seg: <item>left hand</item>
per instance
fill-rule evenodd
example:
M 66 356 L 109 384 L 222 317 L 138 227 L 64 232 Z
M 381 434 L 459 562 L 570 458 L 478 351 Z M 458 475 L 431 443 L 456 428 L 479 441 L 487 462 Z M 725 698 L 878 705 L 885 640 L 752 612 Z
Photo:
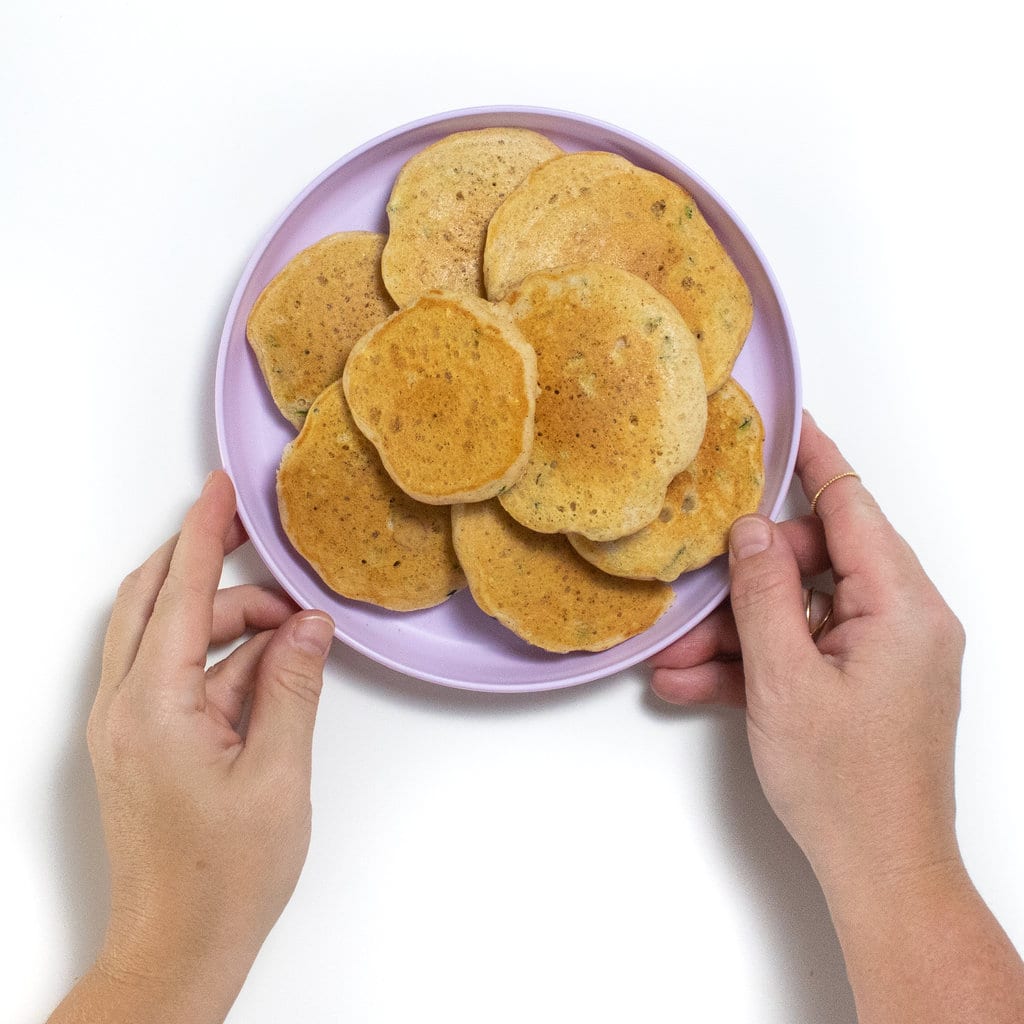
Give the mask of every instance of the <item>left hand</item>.
M 97 969 L 105 978 L 150 988 L 163 1002 L 167 1017 L 197 1021 L 224 1017 L 263 941 L 291 895 L 304 862 L 310 838 L 310 782 L 312 733 L 333 624 L 324 612 L 298 612 L 284 595 L 251 585 L 217 591 L 224 556 L 244 540 L 230 479 L 220 471 L 212 474 L 177 535 L 125 580 L 118 593 L 105 643 L 101 681 L 87 729 L 111 869 L 111 918 Z M 258 631 L 218 663 L 207 669 L 209 646 L 234 641 L 250 630 Z

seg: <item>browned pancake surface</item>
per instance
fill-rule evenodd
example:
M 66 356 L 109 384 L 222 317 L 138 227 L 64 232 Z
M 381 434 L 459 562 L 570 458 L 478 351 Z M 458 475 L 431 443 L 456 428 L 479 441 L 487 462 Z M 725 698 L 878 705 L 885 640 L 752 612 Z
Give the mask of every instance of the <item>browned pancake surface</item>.
M 601 572 L 577 556 L 564 536 L 538 534 L 523 527 L 510 518 L 496 501 L 454 506 L 452 510 L 454 544 L 478 607 L 531 644 L 555 652 L 605 650 L 647 629 L 668 609 L 674 598 L 673 590 L 662 583 L 621 579 Z
M 708 400 L 708 421 L 704 440 L 694 462 L 670 483 L 659 517 L 637 533 L 608 543 L 595 543 L 575 534 L 568 537 L 579 554 L 604 572 L 639 579 L 658 579 L 671 582 L 683 573 L 701 567 L 727 550 L 729 529 L 736 518 L 756 511 L 764 489 L 763 449 L 764 431 L 761 418 L 751 398 L 732 378 Z
M 383 235 L 360 231 L 332 234 L 297 254 L 267 285 L 254 305 L 247 321 L 247 336 L 276 406 L 295 427 L 301 427 L 308 409 L 324 388 L 340 378 L 349 352 L 359 338 L 393 312 L 396 306 L 384 288 L 378 264 L 385 239 Z
M 400 305 L 406 305 L 422 293 L 435 288 L 483 296 L 482 261 L 486 228 L 495 209 L 532 168 L 563 151 L 543 136 L 525 129 L 497 127 L 450 134 L 419 152 L 406 163 L 398 175 L 388 203 L 389 234 L 382 260 L 383 279 L 390 293 Z
M 348 413 L 340 380 L 316 399 L 297 438 L 286 449 L 277 475 L 277 492 L 282 525 L 292 544 L 330 588 L 346 597 L 400 611 L 432 607 L 466 584 L 452 546 L 449 510 L 414 501 L 397 487 L 384 470 L 371 444 L 362 436 Z
M 488 499 L 516 481 L 524 470 L 533 438 L 537 383 L 535 354 L 505 310 L 476 297 L 435 291 L 398 312 L 359 342 L 350 357 L 342 380 L 355 422 L 377 449 L 389 474 L 406 493 L 424 502 L 439 504 Z
M 653 285 L 677 307 L 697 339 L 709 395 L 725 382 L 750 329 L 753 315 L 752 299 L 747 285 L 689 193 L 672 181 L 608 152 L 567 153 L 538 166 L 495 212 L 488 227 L 484 258 L 485 287 L 490 298 L 499 299 L 532 271 L 590 261 L 606 263 L 628 269 Z
M 527 466 L 519 482 L 499 496 L 503 507 L 520 523 L 539 532 L 577 532 L 596 540 L 610 540 L 634 532 L 659 513 L 669 481 L 694 458 L 704 432 L 707 402 L 694 338 L 674 306 L 646 282 L 621 269 L 594 264 L 531 275 L 505 299 L 513 317 L 537 355 L 540 392 L 537 400 L 535 437 Z

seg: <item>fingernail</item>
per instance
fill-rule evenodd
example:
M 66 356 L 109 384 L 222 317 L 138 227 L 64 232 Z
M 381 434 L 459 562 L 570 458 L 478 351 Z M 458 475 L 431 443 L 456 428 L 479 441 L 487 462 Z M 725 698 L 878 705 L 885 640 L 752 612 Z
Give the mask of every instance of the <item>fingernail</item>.
M 768 547 L 771 541 L 771 529 L 768 523 L 758 517 L 746 516 L 735 521 L 730 533 L 730 547 L 733 557 L 738 561 L 762 552 Z
M 206 491 L 214 477 L 216 471 L 212 470 L 207 476 L 202 487 L 202 492 Z
M 308 652 L 321 657 L 325 655 L 333 639 L 334 624 L 331 619 L 321 614 L 304 616 L 298 620 L 293 627 L 293 641 L 296 646 Z

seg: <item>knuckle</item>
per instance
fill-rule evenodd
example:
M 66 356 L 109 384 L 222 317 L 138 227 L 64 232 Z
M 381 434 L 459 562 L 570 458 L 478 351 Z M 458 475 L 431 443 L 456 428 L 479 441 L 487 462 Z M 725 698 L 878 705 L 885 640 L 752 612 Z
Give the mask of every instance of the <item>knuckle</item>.
M 951 619 L 950 628 L 952 636 L 959 650 L 963 652 L 966 648 L 967 637 L 966 630 L 960 618 L 950 611 L 950 615 Z
M 962 622 L 945 603 L 941 598 L 936 601 L 930 615 L 931 628 L 939 640 L 955 650 L 962 651 L 966 645 L 966 633 Z
M 174 606 L 177 602 L 194 603 L 208 600 L 205 587 L 192 576 L 173 571 L 169 571 L 157 595 L 156 602 L 157 607 L 162 607 L 168 605 Z
M 140 591 L 146 591 L 162 580 L 162 570 L 155 564 L 153 559 L 149 559 L 134 569 L 125 576 L 121 583 L 118 591 L 119 595 L 130 596 Z
M 741 613 L 751 608 L 759 607 L 774 600 L 788 585 L 788 578 L 779 568 L 772 566 L 764 566 L 758 572 L 736 575 L 732 582 L 731 598 L 734 609 Z
M 962 658 L 966 645 L 966 632 L 962 622 L 936 590 L 931 585 L 922 592 L 919 588 L 911 601 L 905 600 L 901 606 L 892 608 L 894 616 L 901 617 L 910 636 L 916 636 L 930 651 L 937 651 L 954 658 Z
M 120 760 L 129 755 L 133 748 L 133 731 L 123 715 L 114 715 L 107 720 L 103 731 L 106 750 L 116 759 Z
M 143 580 L 143 574 L 144 566 L 140 566 L 133 570 L 124 577 L 118 587 L 117 591 L 116 598 L 119 603 L 129 599 L 139 590 Z
M 116 697 L 105 710 L 94 709 L 89 718 L 86 728 L 86 739 L 89 752 L 94 765 L 98 768 L 120 764 L 132 756 L 135 748 L 135 732 L 120 706 L 120 702 Z
M 272 683 L 276 689 L 286 694 L 297 698 L 315 708 L 319 701 L 321 686 L 321 681 L 318 674 L 312 674 L 303 667 L 290 664 L 279 664 L 275 669 L 272 676 Z

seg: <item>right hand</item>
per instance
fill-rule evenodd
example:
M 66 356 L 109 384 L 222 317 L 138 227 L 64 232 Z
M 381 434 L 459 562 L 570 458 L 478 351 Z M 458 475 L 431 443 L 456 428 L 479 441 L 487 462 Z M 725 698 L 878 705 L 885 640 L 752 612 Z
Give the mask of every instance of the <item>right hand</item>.
M 860 481 L 848 476 L 824 490 L 816 507 L 825 532 L 811 518 L 778 525 L 756 515 L 737 520 L 730 536 L 731 604 L 652 659 L 654 692 L 671 703 L 745 702 L 753 762 L 769 802 L 807 856 L 823 884 L 916 873 L 960 864 L 954 828 L 954 752 L 964 631 L 925 573 L 908 545 L 895 531 Z M 851 468 L 833 443 L 805 413 L 796 470 L 809 498 L 829 479 Z M 812 575 L 830 563 L 836 583 L 833 618 L 816 645 L 809 635 L 800 574 Z

